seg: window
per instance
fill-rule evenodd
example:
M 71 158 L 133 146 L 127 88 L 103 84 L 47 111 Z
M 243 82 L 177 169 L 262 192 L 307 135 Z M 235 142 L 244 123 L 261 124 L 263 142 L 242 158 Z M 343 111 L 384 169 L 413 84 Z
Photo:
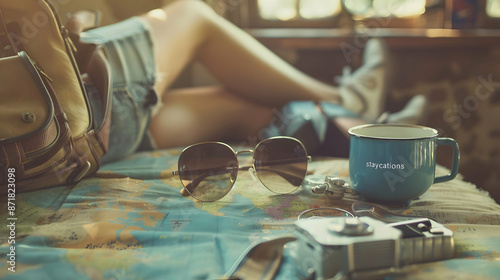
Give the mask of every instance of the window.
M 489 17 L 496 18 L 500 18 L 500 1 L 498 0 L 487 0 L 486 5 L 486 13 Z
M 376 21 L 385 23 L 378 27 L 396 28 L 500 28 L 500 0 L 364 0 L 205 0 L 217 9 L 223 15 L 241 27 L 249 28 L 350 28 L 358 26 L 367 25 Z
M 359 19 L 373 17 L 394 17 L 401 18 L 420 15 L 425 12 L 426 0 L 344 0 L 344 5 L 347 11 L 351 13 L 354 19 Z
M 339 27 L 342 15 L 348 21 L 357 20 L 361 20 L 369 18 L 404 18 L 418 16 L 424 13 L 428 0 L 248 0 L 250 20 L 250 26 L 255 27 Z
M 331 18 L 339 14 L 341 10 L 341 5 L 340 0 L 265 0 L 258 0 L 258 9 L 260 17 L 266 20 L 277 20 L 281 21 L 300 20 L 310 20 Z
M 252 27 L 333 27 L 338 26 L 339 15 L 341 14 L 342 10 L 341 0 L 248 0 L 249 24 Z

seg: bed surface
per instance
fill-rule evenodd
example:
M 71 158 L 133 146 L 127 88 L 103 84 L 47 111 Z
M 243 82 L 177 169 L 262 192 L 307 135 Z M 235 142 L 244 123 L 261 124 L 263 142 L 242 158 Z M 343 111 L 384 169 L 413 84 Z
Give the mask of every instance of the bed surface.
M 9 213 L 5 204 L 0 212 L 0 219 L 6 226 L 0 227 L 0 250 L 3 260 L 0 264 L 0 279 L 216 279 L 228 271 L 243 251 L 251 244 L 291 232 L 298 215 L 307 209 L 321 207 L 339 207 L 349 210 L 354 199 L 332 200 L 304 189 L 288 195 L 275 195 L 251 178 L 247 172 L 239 174 L 235 186 L 225 198 L 217 202 L 201 203 L 180 194 L 181 185 L 177 176 L 171 174 L 176 168 L 180 148 L 159 151 L 138 153 L 122 161 L 104 165 L 96 175 L 70 187 L 59 187 L 16 195 L 14 213 Z M 426 216 L 446 225 L 454 232 L 456 253 L 453 259 L 430 263 L 406 266 L 402 275 L 395 275 L 392 279 L 448 279 L 496 279 L 500 273 L 500 206 L 473 185 L 457 179 L 449 182 L 433 185 L 429 191 L 406 207 L 392 207 L 391 211 L 401 214 Z M 348 177 L 348 163 L 346 159 L 314 158 L 309 167 L 309 173 Z M 286 249 L 283 263 L 276 279 L 298 279 Z M 12 250 L 11 246 L 15 246 L 15 273 L 9 270 L 13 263 L 8 263 Z M 15 225 L 14 239 L 8 226 L 12 221 Z M 447 172 L 440 166 L 436 172 Z M 13 238 L 16 244 L 8 244 Z

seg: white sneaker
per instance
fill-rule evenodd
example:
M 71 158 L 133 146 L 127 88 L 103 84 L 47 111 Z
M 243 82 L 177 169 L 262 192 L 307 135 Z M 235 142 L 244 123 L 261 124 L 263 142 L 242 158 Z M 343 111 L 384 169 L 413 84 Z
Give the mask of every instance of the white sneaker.
M 416 95 L 409 101 L 401 111 L 395 113 L 391 113 L 385 112 L 377 119 L 376 123 L 390 123 L 413 124 L 422 124 L 425 120 L 428 115 L 427 113 L 428 103 L 426 98 L 422 95 Z
M 341 105 L 346 108 L 360 115 L 368 120 L 375 120 L 383 112 L 388 89 L 388 79 L 391 74 L 391 65 L 389 57 L 388 49 L 384 41 L 380 39 L 370 39 L 366 44 L 363 56 L 363 65 L 352 74 L 349 66 L 344 67 L 342 77 L 336 77 L 335 81 L 339 84 L 339 90 L 342 101 Z

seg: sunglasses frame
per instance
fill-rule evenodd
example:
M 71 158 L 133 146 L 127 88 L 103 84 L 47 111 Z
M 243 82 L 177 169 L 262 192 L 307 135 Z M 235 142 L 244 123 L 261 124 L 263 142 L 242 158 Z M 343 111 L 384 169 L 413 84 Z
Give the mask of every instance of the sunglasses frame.
M 283 139 L 286 139 L 294 141 L 302 148 L 306 156 L 305 166 L 306 174 L 307 172 L 308 164 L 311 160 L 311 156 L 308 155 L 305 147 L 301 141 L 295 138 L 286 136 L 276 136 L 274 137 L 267 138 L 261 141 L 252 149 L 247 150 L 235 151 L 231 146 L 226 143 L 217 141 L 209 141 L 197 143 L 191 145 L 183 149 L 180 155 L 190 148 L 206 144 L 214 144 L 221 145 L 229 149 L 234 155 L 237 165 L 236 173 L 234 179 L 229 187 L 227 191 L 224 195 L 219 198 L 212 200 L 208 200 L 199 198 L 189 191 L 188 187 L 184 185 L 181 178 L 181 183 L 183 187 L 180 193 L 184 196 L 190 196 L 201 202 L 213 202 L 221 199 L 227 195 L 230 192 L 234 185 L 238 176 L 238 171 L 243 170 L 249 170 L 251 175 L 253 179 L 260 182 L 265 188 L 274 193 L 279 194 L 285 194 L 293 192 L 297 190 L 301 185 L 297 186 L 293 189 L 288 192 L 278 192 L 273 190 L 264 183 L 256 170 L 254 153 L 260 145 L 268 141 Z M 252 164 L 249 166 L 245 166 L 241 167 L 240 162 L 238 156 L 241 154 L 252 154 Z M 180 175 L 180 169 L 178 165 L 178 169 L 172 172 L 173 175 Z

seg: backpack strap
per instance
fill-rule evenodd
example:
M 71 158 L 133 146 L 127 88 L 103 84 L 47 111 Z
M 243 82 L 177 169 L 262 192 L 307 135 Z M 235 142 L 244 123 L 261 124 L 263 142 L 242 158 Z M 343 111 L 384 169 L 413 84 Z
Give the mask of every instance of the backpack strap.
M 112 78 L 111 70 L 103 51 L 103 46 L 99 46 L 93 53 L 90 58 L 87 68 L 87 72 L 89 77 L 96 87 L 100 94 L 102 107 L 101 109 L 103 113 L 103 118 L 100 124 L 96 124 L 94 131 L 95 137 L 103 148 L 104 152 L 107 152 L 109 139 L 109 131 L 111 119 L 112 93 Z
M 106 153 L 108 148 L 109 130 L 111 119 L 111 110 L 113 89 L 112 86 L 112 75 L 110 66 L 105 55 L 105 50 L 106 46 L 98 44 L 82 42 L 80 39 L 80 34 L 84 29 L 97 27 L 100 13 L 97 11 L 85 10 L 71 13 L 71 18 L 80 12 L 89 12 L 95 15 L 95 26 L 81 26 L 81 28 L 71 28 L 67 29 L 67 34 L 68 38 L 76 48 L 75 59 L 80 73 L 86 73 L 98 91 L 101 98 L 100 103 L 102 107 L 100 109 L 103 116 L 101 123 L 98 124 L 94 123 L 94 128 L 86 134 L 94 134 L 96 139 L 100 144 Z
M 11 36 L 10 35 L 10 31 L 8 26 L 5 20 L 2 9 L 0 7 L 0 22 L 1 20 L 0 27 L 0 40 L 0 49 L 1 57 L 13 56 L 17 54 L 18 53 L 18 49 Z

